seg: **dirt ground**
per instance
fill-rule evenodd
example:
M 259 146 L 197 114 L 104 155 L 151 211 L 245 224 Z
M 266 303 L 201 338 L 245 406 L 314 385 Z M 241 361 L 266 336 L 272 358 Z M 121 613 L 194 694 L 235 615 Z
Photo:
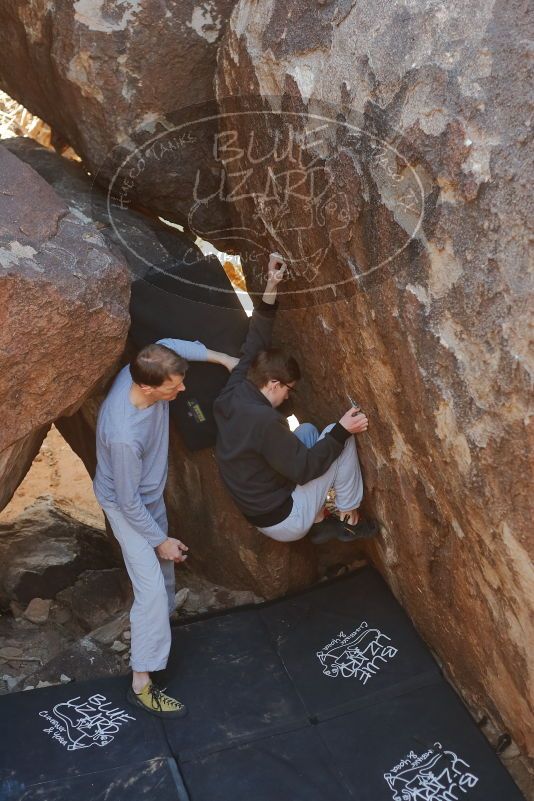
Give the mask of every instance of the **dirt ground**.
M 10 502 L 0 513 L 0 522 L 10 522 L 39 497 L 52 498 L 56 505 L 72 517 L 90 525 L 100 528 L 104 527 L 103 515 L 93 493 L 91 480 L 82 462 L 71 449 L 57 429 L 53 426 L 43 443 L 39 453 L 33 463 L 31 468 Z

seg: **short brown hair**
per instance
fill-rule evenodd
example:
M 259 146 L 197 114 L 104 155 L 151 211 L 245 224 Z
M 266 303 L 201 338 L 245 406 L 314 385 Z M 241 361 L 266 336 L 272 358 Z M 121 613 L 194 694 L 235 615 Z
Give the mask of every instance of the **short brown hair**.
M 299 365 L 294 357 L 289 355 L 280 348 L 270 348 L 259 353 L 256 357 L 248 371 L 247 378 L 260 389 L 266 385 L 270 380 L 277 380 L 284 384 L 299 380 L 301 376 Z
M 150 344 L 141 349 L 130 365 L 130 370 L 133 382 L 158 388 L 166 379 L 173 375 L 184 375 L 188 366 L 188 362 L 167 346 L 157 344 Z

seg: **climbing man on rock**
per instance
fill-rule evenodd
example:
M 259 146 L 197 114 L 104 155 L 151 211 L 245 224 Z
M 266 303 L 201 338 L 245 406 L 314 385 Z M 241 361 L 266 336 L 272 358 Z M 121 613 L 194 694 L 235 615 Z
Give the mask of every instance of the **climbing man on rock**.
M 170 614 L 175 610 L 175 566 L 187 558 L 188 547 L 179 540 L 169 535 L 163 493 L 167 479 L 169 432 L 169 404 L 183 389 L 188 360 L 219 363 L 231 371 L 238 361 L 233 357 L 209 350 L 201 343 L 172 339 L 164 339 L 142 349 L 131 363 L 120 371 L 99 411 L 97 426 L 97 465 L 94 490 L 121 548 L 127 570 L 133 586 L 134 600 L 130 614 L 132 685 L 128 692 L 128 701 L 157 716 L 170 718 L 181 717 L 187 712 L 184 704 L 166 694 L 151 681 L 150 673 L 166 668 L 171 645 Z
M 267 284 L 261 303 L 254 311 L 240 361 L 215 402 L 214 409 L 218 431 L 216 457 L 222 479 L 237 505 L 249 522 L 272 539 L 285 542 L 298 540 L 308 535 L 316 545 L 333 538 L 346 542 L 376 536 L 377 523 L 360 521 L 358 511 L 363 495 L 363 483 L 353 435 L 368 430 L 367 416 L 352 406 L 337 423 L 327 426 L 321 434 L 310 424 L 303 424 L 291 433 L 286 419 L 277 409 L 290 395 L 300 378 L 300 369 L 295 359 L 278 348 L 271 348 L 272 331 L 277 305 L 276 298 L 278 285 L 283 278 L 285 267 L 282 257 L 273 252 L 269 259 Z M 326 495 L 332 485 L 336 492 L 336 502 L 341 516 L 325 516 Z

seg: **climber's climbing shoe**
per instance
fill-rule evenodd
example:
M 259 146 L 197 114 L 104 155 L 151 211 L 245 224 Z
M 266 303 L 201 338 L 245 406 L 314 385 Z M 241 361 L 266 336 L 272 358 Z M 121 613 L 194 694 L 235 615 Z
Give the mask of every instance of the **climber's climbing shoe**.
M 327 515 L 322 521 L 313 524 L 308 534 L 310 541 L 314 544 L 321 544 L 333 539 L 337 538 L 339 531 L 339 519 L 332 515 Z
M 354 525 L 349 524 L 346 520 L 338 520 L 339 526 L 337 536 L 338 540 L 345 543 L 352 542 L 363 539 L 371 539 L 377 536 L 379 532 L 379 527 L 377 521 L 373 520 L 359 521 Z
M 310 530 L 309 535 L 310 540 L 315 544 L 321 544 L 333 539 L 346 543 L 354 542 L 359 540 L 375 538 L 379 532 L 379 528 L 377 522 L 373 520 L 367 521 L 360 521 L 356 524 L 352 525 L 345 521 L 340 520 L 336 515 L 330 515 L 319 523 L 314 524 Z

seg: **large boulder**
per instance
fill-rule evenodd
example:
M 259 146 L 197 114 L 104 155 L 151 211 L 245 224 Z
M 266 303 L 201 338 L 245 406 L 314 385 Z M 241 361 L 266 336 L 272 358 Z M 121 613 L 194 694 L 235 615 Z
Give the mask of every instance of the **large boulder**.
M 38 450 L 48 427 L 59 415 L 71 413 L 81 404 L 101 378 L 107 374 L 122 351 L 128 328 L 129 277 L 122 255 L 111 250 L 89 218 L 72 213 L 48 183 L 4 147 L 0 147 L 0 170 L 2 177 L 0 200 L 0 347 L 2 354 L 2 375 L 0 379 L 0 403 L 2 410 L 2 425 L 0 431 L 0 502 L 5 506 Z
M 142 205 L 182 224 L 219 229 L 225 226 L 224 204 L 204 218 L 201 206 L 189 221 L 197 177 L 200 173 L 203 194 L 215 192 L 219 185 L 218 171 L 211 168 L 213 140 L 217 128 L 213 84 L 219 43 L 235 0 L 210 0 L 209 4 L 185 0 L 162 3 L 152 0 L 141 3 L 113 0 L 104 4 L 87 2 L 63 3 L 44 0 L 18 0 L 3 5 L 0 11 L 0 85 L 5 91 L 52 126 L 55 144 L 69 142 L 101 185 L 113 184 L 112 194 L 121 206 Z M 197 118 L 211 118 L 198 126 Z
M 34 598 L 50 599 L 73 584 L 84 571 L 105 570 L 117 566 L 117 554 L 103 532 L 81 523 L 66 515 L 45 501 L 37 501 L 10 523 L 0 523 L 0 606 L 5 609 L 12 600 L 26 605 Z
M 60 156 L 54 151 L 37 144 L 33 139 L 26 137 L 14 137 L 3 141 L 3 146 L 38 173 L 53 189 L 76 218 L 96 227 L 108 247 L 118 255 L 122 255 L 128 266 L 127 281 L 141 277 L 151 269 L 163 270 L 175 260 L 186 260 L 194 265 L 195 258 L 202 257 L 202 252 L 195 244 L 194 237 L 185 234 L 153 217 L 125 207 L 110 208 L 106 193 L 93 185 L 86 172 L 79 163 Z M 117 303 L 124 298 L 117 292 Z
M 528 408 L 532 371 L 527 349 L 527 242 L 533 216 L 529 186 L 524 88 L 527 84 L 526 6 L 516 0 L 503 5 L 453 0 L 449 3 L 299 3 L 238 1 L 219 58 L 218 85 L 220 104 L 233 95 L 232 110 L 239 110 L 240 95 L 247 114 L 232 117 L 228 140 L 233 146 L 237 212 L 254 230 L 247 248 L 252 257 L 270 242 L 287 256 L 290 273 L 283 295 L 277 337 L 297 351 L 305 374 L 299 416 L 327 423 L 348 407 L 347 393 L 355 397 L 370 417 L 369 432 L 358 439 L 367 487 L 367 503 L 381 522 L 382 536 L 372 554 L 415 622 L 473 706 L 509 730 L 523 749 L 534 751 L 532 736 L 534 552 L 529 505 Z M 249 260 L 245 265 L 248 283 L 258 289 L 263 279 Z M 261 161 L 243 146 L 252 139 L 272 158 Z M 277 193 L 281 178 L 293 175 L 289 189 Z

